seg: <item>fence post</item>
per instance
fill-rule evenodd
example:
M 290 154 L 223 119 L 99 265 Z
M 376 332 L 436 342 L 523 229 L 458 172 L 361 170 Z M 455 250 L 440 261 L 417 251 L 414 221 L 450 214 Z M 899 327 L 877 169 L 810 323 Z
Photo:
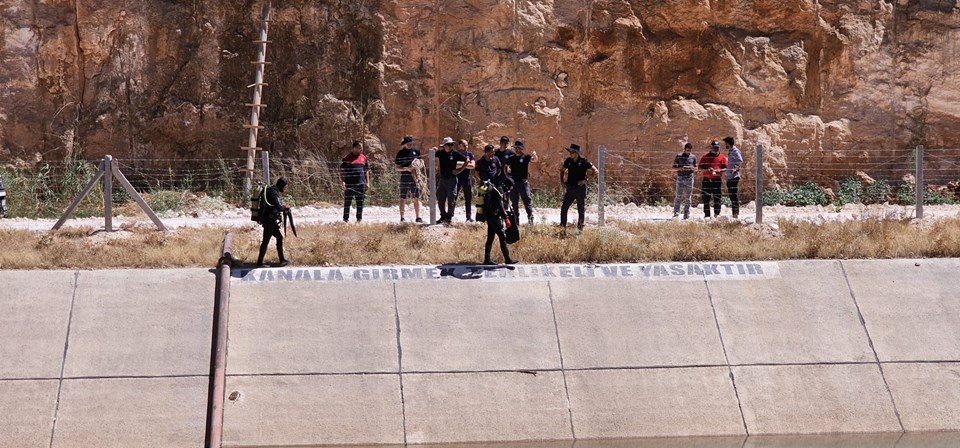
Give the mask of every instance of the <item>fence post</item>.
M 104 208 L 105 230 L 107 232 L 112 232 L 112 195 L 113 173 L 113 159 L 111 155 L 106 155 L 104 159 L 105 168 L 104 177 L 103 194 Z
M 925 183 L 923 173 L 924 145 L 918 145 L 916 149 L 916 206 L 916 219 L 923 219 L 923 209 L 925 186 L 924 188 Z
M 755 220 L 757 224 L 762 223 L 763 219 L 763 147 L 761 143 L 756 146 L 756 180 L 755 207 L 756 213 Z
M 428 152 L 428 169 L 429 177 L 428 184 L 430 215 L 430 225 L 436 224 L 437 218 L 436 207 L 437 209 L 436 188 L 436 148 L 431 148 Z
M 262 166 L 263 182 L 264 186 L 268 186 L 271 184 L 270 179 L 269 156 L 269 151 L 261 151 L 261 156 L 262 154 L 261 161 Z
M 599 145 L 598 162 L 598 226 L 603 227 L 605 224 L 605 162 L 606 150 L 605 145 Z

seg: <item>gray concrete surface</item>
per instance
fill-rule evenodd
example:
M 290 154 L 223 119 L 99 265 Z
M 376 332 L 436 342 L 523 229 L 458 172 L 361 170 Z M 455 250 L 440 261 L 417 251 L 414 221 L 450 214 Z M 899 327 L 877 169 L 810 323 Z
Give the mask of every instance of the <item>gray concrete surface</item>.
M 595 438 L 651 436 L 815 434 L 830 432 L 881 432 L 896 435 L 895 447 L 908 440 L 953 447 L 960 439 L 944 433 L 929 439 L 910 431 L 960 431 L 960 313 L 954 276 L 959 260 L 880 260 L 876 261 L 626 264 L 605 266 L 523 265 L 512 271 L 443 266 L 268 269 L 234 273 L 227 392 L 238 394 L 226 403 L 225 436 L 231 446 L 449 442 L 460 443 L 502 440 L 562 440 Z M 214 278 L 206 269 L 99 272 L 0 272 L 0 355 L 0 390 L 0 443 L 29 446 L 58 446 L 197 446 L 203 437 Z M 796 438 L 777 438 L 772 446 L 799 446 Z
M 403 372 L 420 371 L 442 372 L 447 371 L 526 370 L 560 369 L 560 359 L 552 310 L 546 281 L 526 283 L 522 289 L 510 283 L 492 282 L 481 284 L 462 281 L 435 288 L 421 282 L 398 283 L 396 287 L 403 354 Z
M 308 287 L 295 283 L 241 285 L 233 295 L 230 306 L 230 358 L 227 367 L 228 374 L 270 373 L 319 373 L 398 372 L 396 317 L 392 284 L 384 283 L 381 287 L 359 289 L 349 284 Z
M 58 380 L 8 380 L 0 382 L 0 448 L 49 448 L 55 410 L 58 385 Z
M 75 283 L 75 271 L 4 271 L 0 283 L 0 359 L 5 361 L 0 363 L 0 378 L 58 378 L 61 370 L 71 304 Z
M 894 400 L 901 414 L 905 430 L 914 432 L 929 431 L 954 431 L 960 428 L 960 363 L 950 363 L 920 364 L 884 364 L 884 373 Z
M 566 368 L 575 368 L 722 365 L 725 361 L 717 327 L 704 282 L 662 282 L 640 283 L 627 289 L 622 283 L 602 280 L 584 280 L 575 282 L 554 282 L 551 286 L 556 310 L 558 330 Z
M 407 439 L 408 443 L 442 443 L 488 441 L 561 440 L 573 438 L 563 378 L 561 372 L 541 372 L 534 374 L 514 372 L 494 373 L 418 374 L 404 375 L 404 396 Z
M 960 361 L 960 264 L 960 260 L 954 259 L 934 260 L 844 261 L 844 267 L 881 361 Z
M 64 380 L 62 389 L 53 448 L 82 447 L 149 447 L 154 448 L 169 447 L 202 446 L 204 439 L 204 429 L 206 410 L 207 377 L 188 377 L 184 378 L 124 378 Z
M 212 321 L 213 275 L 202 269 L 180 270 L 120 271 L 8 271 L 0 272 L 0 372 L 0 446 L 52 446 L 63 447 L 197 446 L 203 443 L 207 382 Z
M 793 434 L 903 432 L 877 365 L 822 365 L 734 367 L 733 370 L 746 424 L 751 434 Z
M 321 441 L 326 444 L 402 444 L 404 440 L 403 416 L 399 376 L 395 374 L 371 375 L 333 375 L 311 376 L 288 375 L 276 376 L 232 376 L 227 379 L 223 435 L 224 446 L 301 446 L 315 444 Z
M 214 276 L 206 270 L 190 270 L 114 271 L 98 271 L 84 272 L 79 276 L 71 328 L 71 339 L 64 371 L 64 377 L 203 375 L 208 374 L 212 321 L 212 304 L 214 292 Z
M 875 360 L 838 261 L 791 261 L 779 263 L 782 278 L 763 281 L 762 285 L 749 280 L 739 281 L 710 282 L 709 287 L 715 306 L 729 360 L 733 364 L 778 363 L 865 362 Z
M 577 438 L 624 438 L 720 435 L 746 435 L 735 392 L 726 367 L 707 368 L 577 371 L 567 373 L 571 405 Z

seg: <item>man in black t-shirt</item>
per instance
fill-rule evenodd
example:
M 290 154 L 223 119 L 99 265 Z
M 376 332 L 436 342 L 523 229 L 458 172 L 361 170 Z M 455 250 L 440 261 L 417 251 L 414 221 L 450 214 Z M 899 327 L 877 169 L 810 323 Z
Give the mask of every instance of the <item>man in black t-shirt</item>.
M 502 162 L 506 164 L 513 155 L 510 151 L 509 145 L 510 141 L 509 137 L 504 135 L 500 138 L 499 143 L 499 147 L 495 150 L 494 155 Z
M 361 223 L 366 186 L 369 185 L 369 167 L 366 156 L 363 153 L 363 142 L 360 140 L 354 140 L 351 151 L 344 157 L 341 164 L 341 174 L 342 186 L 344 193 L 344 204 L 343 221 L 348 222 L 350 206 L 353 199 L 356 201 L 356 220 Z
M 462 190 L 465 204 L 466 222 L 473 222 L 472 209 L 473 205 L 472 172 L 475 168 L 476 159 L 473 153 L 468 150 L 468 141 L 461 139 L 458 143 L 458 152 L 466 158 L 466 163 L 462 172 L 458 175 L 457 196 Z
M 529 154 L 526 153 L 523 141 L 517 140 L 514 144 L 515 155 L 509 158 L 507 164 L 510 168 L 514 182 L 514 187 L 511 193 L 511 201 L 513 208 L 514 215 L 519 221 L 519 216 L 518 209 L 520 200 L 522 199 L 528 219 L 528 223 L 532 223 L 533 219 L 532 196 L 528 180 L 529 174 L 529 163 L 538 161 L 537 151 L 533 151 Z
M 493 145 L 486 145 L 484 148 L 484 154 L 476 163 L 476 172 L 481 184 L 485 181 L 492 181 L 500 170 L 504 167 L 502 161 L 494 155 L 494 149 Z
M 454 150 L 455 143 L 451 137 L 445 137 L 442 142 L 442 150 L 437 150 L 437 148 L 432 148 L 436 153 L 438 168 L 437 202 L 440 213 L 439 223 L 451 224 L 455 209 L 455 203 L 457 195 L 458 175 L 463 170 L 466 163 L 466 157 L 462 154 Z
M 560 174 L 561 183 L 565 186 L 566 190 L 561 208 L 560 225 L 565 228 L 567 221 L 567 212 L 575 199 L 577 203 L 578 215 L 578 229 L 582 230 L 585 218 L 585 210 L 584 210 L 587 187 L 587 174 L 591 171 L 598 173 L 597 168 L 592 164 L 581 156 L 580 147 L 576 144 L 572 144 L 565 149 L 572 155 L 564 161 Z
M 413 174 L 413 162 L 420 159 L 420 152 L 414 146 L 414 141 L 413 137 L 408 135 L 404 137 L 401 143 L 401 148 L 396 155 L 395 162 L 396 169 L 400 174 L 400 199 L 399 206 L 401 223 L 405 221 L 404 216 L 406 199 L 410 197 L 413 201 L 414 209 L 417 223 L 423 222 L 420 216 L 420 199 L 421 191 L 417 184 Z

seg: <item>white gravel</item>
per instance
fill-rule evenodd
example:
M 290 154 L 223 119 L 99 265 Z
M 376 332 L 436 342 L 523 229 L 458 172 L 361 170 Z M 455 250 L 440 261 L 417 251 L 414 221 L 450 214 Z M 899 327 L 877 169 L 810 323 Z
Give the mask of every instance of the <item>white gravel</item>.
M 838 210 L 835 206 L 813 207 L 796 207 L 772 206 L 763 208 L 764 223 L 776 223 L 779 219 L 798 220 L 817 222 L 869 219 L 910 219 L 915 217 L 915 210 L 913 206 L 848 204 Z M 162 214 L 161 219 L 168 228 L 198 227 L 239 228 L 250 226 L 249 211 L 245 209 L 235 208 L 215 211 L 200 210 L 189 214 Z M 672 206 L 640 206 L 629 204 L 605 207 L 606 222 L 654 221 L 670 221 L 672 217 Z M 342 209 L 334 207 L 315 207 L 307 206 L 293 209 L 297 224 L 338 223 L 342 221 Z M 52 229 L 56 219 L 39 219 L 9 218 L 0 220 L 0 229 L 23 229 L 41 232 Z M 364 223 L 390 223 L 399 222 L 398 207 L 364 207 Z M 960 217 L 960 205 L 924 206 L 924 221 L 929 221 Z M 118 228 L 147 226 L 153 228 L 153 223 L 144 215 L 140 214 L 136 216 L 117 216 L 113 218 L 113 227 Z M 559 208 L 535 208 L 535 220 L 539 223 L 559 223 Z M 99 229 L 104 227 L 103 217 L 97 218 L 68 219 L 64 226 Z M 755 209 L 752 203 L 741 208 L 740 221 L 746 224 L 755 223 Z M 595 226 L 598 222 L 598 211 L 596 205 L 588 207 L 586 221 L 588 226 Z M 701 208 L 691 209 L 691 220 L 703 221 Z M 568 214 L 568 223 L 576 224 L 577 214 L 574 206 Z M 719 221 L 731 220 L 729 208 L 723 208 Z M 457 211 L 454 221 L 463 221 L 465 217 L 462 205 Z M 408 205 L 406 215 L 408 223 L 414 220 L 413 208 Z M 424 221 L 429 222 L 429 210 L 424 206 L 421 210 Z M 351 209 L 351 223 L 354 222 L 355 210 Z M 520 221 L 527 222 L 524 216 Z

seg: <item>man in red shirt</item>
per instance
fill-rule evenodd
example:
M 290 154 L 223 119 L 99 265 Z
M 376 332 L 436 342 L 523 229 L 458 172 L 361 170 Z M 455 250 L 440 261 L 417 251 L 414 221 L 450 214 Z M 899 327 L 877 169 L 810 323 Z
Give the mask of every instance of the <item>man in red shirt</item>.
M 342 159 L 340 170 L 341 174 L 342 187 L 344 194 L 344 204 L 343 221 L 348 222 L 350 208 L 351 202 L 355 200 L 356 204 L 356 217 L 358 223 L 362 221 L 363 208 L 366 188 L 370 184 L 369 173 L 369 167 L 366 156 L 363 153 L 363 141 L 354 139 L 351 151 Z
M 702 202 L 704 207 L 705 219 L 711 218 L 710 202 L 712 198 L 713 201 L 713 217 L 719 216 L 721 208 L 722 184 L 722 178 L 727 165 L 727 161 L 726 156 L 720 153 L 720 143 L 715 140 L 710 143 L 710 151 L 700 159 L 698 167 L 703 174 L 702 189 Z

